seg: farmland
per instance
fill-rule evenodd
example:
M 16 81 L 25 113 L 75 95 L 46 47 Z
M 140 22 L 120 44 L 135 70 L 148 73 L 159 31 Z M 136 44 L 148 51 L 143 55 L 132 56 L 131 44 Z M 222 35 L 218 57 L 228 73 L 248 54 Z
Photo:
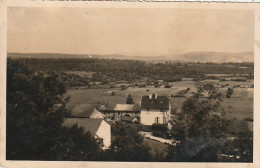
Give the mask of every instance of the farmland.
M 148 86 L 144 88 L 130 87 L 125 90 L 121 90 L 118 88 L 110 89 L 115 92 L 115 95 L 113 96 L 105 94 L 108 89 L 80 89 L 80 88 L 68 90 L 67 95 L 70 96 L 70 100 L 67 107 L 73 107 L 77 105 L 82 103 L 97 104 L 114 104 L 125 103 L 126 96 L 130 93 L 133 97 L 135 102 L 140 104 L 141 100 L 141 96 L 146 95 L 153 93 L 157 93 L 159 95 L 168 95 L 166 96 L 175 95 L 179 91 L 190 87 L 190 92 L 195 91 L 194 85 L 194 81 L 180 81 L 172 83 L 173 87 L 171 88 L 166 88 L 162 87 L 158 88 L 154 88 L 153 86 Z M 253 88 L 235 88 L 233 94 L 231 98 L 223 98 L 223 107 L 227 110 L 233 112 L 228 115 L 240 120 L 247 118 L 253 119 Z M 177 112 L 181 112 L 182 103 L 185 101 L 186 97 L 172 97 L 170 98 L 172 106 L 177 107 Z M 236 85 L 241 85 L 241 82 L 228 81 L 230 82 L 219 82 L 219 84 L 228 83 L 230 88 Z M 249 82 L 243 82 L 243 85 L 253 85 L 253 79 Z M 227 90 L 227 87 L 223 88 L 219 88 L 224 95 Z

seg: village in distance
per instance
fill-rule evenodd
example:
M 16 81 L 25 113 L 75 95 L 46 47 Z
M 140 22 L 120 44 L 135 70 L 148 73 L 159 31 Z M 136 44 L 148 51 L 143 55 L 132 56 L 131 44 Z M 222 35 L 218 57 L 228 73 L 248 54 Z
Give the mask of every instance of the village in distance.
M 253 162 L 253 106 L 254 84 L 254 62 L 221 62 L 193 61 L 176 61 L 153 58 L 155 60 L 109 58 L 88 56 L 84 57 L 61 57 L 62 53 L 56 57 L 47 58 L 39 54 L 33 54 L 9 53 L 7 61 L 7 143 L 6 160 L 66 160 L 89 161 L 122 161 L 145 162 Z

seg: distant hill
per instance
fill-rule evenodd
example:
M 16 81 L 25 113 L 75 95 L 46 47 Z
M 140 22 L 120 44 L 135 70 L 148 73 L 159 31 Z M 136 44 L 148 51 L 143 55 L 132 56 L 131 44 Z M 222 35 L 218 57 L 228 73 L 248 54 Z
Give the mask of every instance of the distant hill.
M 198 62 L 198 61 L 202 63 L 209 62 L 221 63 L 226 62 L 254 62 L 254 52 L 231 53 L 214 52 L 189 52 L 191 53 L 187 53 L 178 55 L 156 56 L 129 56 L 116 54 L 114 55 L 100 55 L 78 54 L 71 54 L 49 53 L 8 53 L 8 57 L 15 58 L 87 58 L 118 59 L 124 59 L 139 60 L 151 62 L 163 62 L 168 61 L 189 62 Z
M 188 53 L 180 55 L 174 56 L 177 60 L 179 58 L 180 60 L 185 61 L 198 62 L 196 61 L 203 62 L 215 62 L 219 63 L 224 62 L 254 62 L 254 52 L 233 53 L 208 52 L 190 52 L 192 53 Z

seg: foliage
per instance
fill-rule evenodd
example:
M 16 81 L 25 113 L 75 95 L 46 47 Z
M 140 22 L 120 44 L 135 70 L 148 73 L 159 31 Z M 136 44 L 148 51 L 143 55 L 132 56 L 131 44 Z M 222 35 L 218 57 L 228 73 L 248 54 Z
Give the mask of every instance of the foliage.
M 252 132 L 248 132 L 240 135 L 234 139 L 228 140 L 224 145 L 221 152 L 222 152 L 224 156 L 221 157 L 221 161 L 225 162 L 226 161 L 246 162 L 253 162 L 253 134 Z
M 232 88 L 228 88 L 227 92 L 226 93 L 226 98 L 231 98 L 231 96 L 233 93 L 233 89 Z
M 195 84 L 197 91 L 183 103 L 182 111 L 185 116 L 186 130 L 186 137 L 188 138 L 197 136 L 201 136 L 207 138 L 220 138 L 226 135 L 230 130 L 230 126 L 231 122 L 226 116 L 226 112 L 221 106 L 222 99 L 222 95 L 212 82 L 198 82 Z
M 168 129 L 166 125 L 160 124 L 153 124 L 151 127 L 152 132 L 154 136 L 161 137 L 162 137 L 166 136 Z
M 112 161 L 151 161 L 152 157 L 150 153 L 150 148 L 146 145 L 145 145 L 143 141 L 143 137 L 137 131 L 141 128 L 135 127 L 133 127 L 133 126 L 129 124 L 125 124 L 121 122 L 117 122 L 112 128 L 112 133 L 113 137 L 114 137 L 110 148 L 106 153 L 106 159 Z
M 57 135 L 57 138 L 54 145 L 51 148 L 48 160 L 62 160 L 83 161 L 90 161 L 101 160 L 104 154 L 104 151 L 99 147 L 103 145 L 103 140 L 101 139 L 95 139 L 95 138 L 91 136 L 90 132 L 84 132 L 82 127 L 79 128 L 76 124 L 70 128 L 64 127 L 63 127 Z
M 134 101 L 132 96 L 129 92 L 129 94 L 126 99 L 126 104 L 134 104 Z
M 202 63 L 198 64 L 194 63 L 177 63 L 173 62 L 161 63 L 150 63 L 142 61 L 132 60 L 106 59 L 97 59 L 93 58 L 89 59 L 71 59 L 67 58 L 59 59 L 50 59 L 20 58 L 15 60 L 29 67 L 35 71 L 41 71 L 47 74 L 54 71 L 62 73 L 64 78 L 68 78 L 70 82 L 75 81 L 79 82 L 83 85 L 88 85 L 88 81 L 98 81 L 109 82 L 118 81 L 122 80 L 130 82 L 134 82 L 144 78 L 147 78 L 153 81 L 164 78 L 166 82 L 171 82 L 180 81 L 184 77 L 188 77 L 200 79 L 205 77 L 205 74 L 237 74 L 242 73 L 253 74 L 254 68 L 253 63 L 228 63 L 224 64 L 210 63 Z M 73 74 L 73 76 L 63 73 L 69 71 L 95 72 L 93 75 L 93 79 L 86 79 Z M 241 66 L 249 67 L 245 69 L 238 68 Z
M 174 124 L 171 130 L 171 134 L 174 138 L 175 140 L 180 141 L 185 139 L 185 121 L 183 120 L 176 120 L 174 123 Z
M 8 58 L 7 65 L 7 130 L 6 151 L 7 159 L 14 160 L 72 160 L 79 159 L 86 160 L 99 159 L 96 158 L 99 148 L 95 139 L 91 137 L 89 133 L 84 134 L 82 130 L 75 127 L 71 129 L 62 127 L 63 119 L 68 113 L 65 105 L 69 98 L 64 97 L 66 90 L 62 80 L 55 73 L 45 77 L 42 73 L 35 73 L 27 68 Z
M 164 87 L 167 88 L 171 88 L 171 84 L 170 86 L 168 82 L 167 85 L 166 83 Z
M 230 133 L 231 125 L 232 121 L 226 117 L 226 112 L 221 106 L 222 99 L 222 95 L 212 82 L 198 82 L 195 84 L 197 91 L 183 103 L 182 112 L 182 117 L 180 121 L 177 121 L 177 124 L 182 124 L 178 126 L 180 127 L 173 128 L 174 133 L 173 134 L 174 137 L 181 136 L 176 138 L 180 140 L 180 145 L 176 147 L 173 146 L 168 149 L 168 159 L 171 160 L 171 158 L 176 156 L 172 154 L 177 150 L 184 151 L 181 156 L 172 159 L 176 160 L 177 159 L 189 161 L 217 161 L 217 155 L 219 151 L 217 150 L 220 146 L 222 142 L 222 139 L 226 137 Z M 173 152 L 173 148 L 176 148 Z M 183 133 L 183 129 L 185 130 Z

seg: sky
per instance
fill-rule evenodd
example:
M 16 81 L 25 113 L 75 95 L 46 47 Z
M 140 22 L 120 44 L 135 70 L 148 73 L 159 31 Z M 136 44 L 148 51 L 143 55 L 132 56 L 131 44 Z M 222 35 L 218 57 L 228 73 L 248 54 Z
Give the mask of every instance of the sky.
M 151 56 L 170 55 L 201 51 L 214 52 L 246 52 L 254 50 L 254 15 L 253 11 L 247 10 L 220 10 L 176 9 L 144 8 L 126 8 L 122 9 L 118 8 L 64 8 L 30 7 L 9 7 L 7 21 L 7 48 L 8 52 L 32 53 L 58 53 L 81 54 L 96 54 L 107 55 L 116 54 L 140 56 Z

